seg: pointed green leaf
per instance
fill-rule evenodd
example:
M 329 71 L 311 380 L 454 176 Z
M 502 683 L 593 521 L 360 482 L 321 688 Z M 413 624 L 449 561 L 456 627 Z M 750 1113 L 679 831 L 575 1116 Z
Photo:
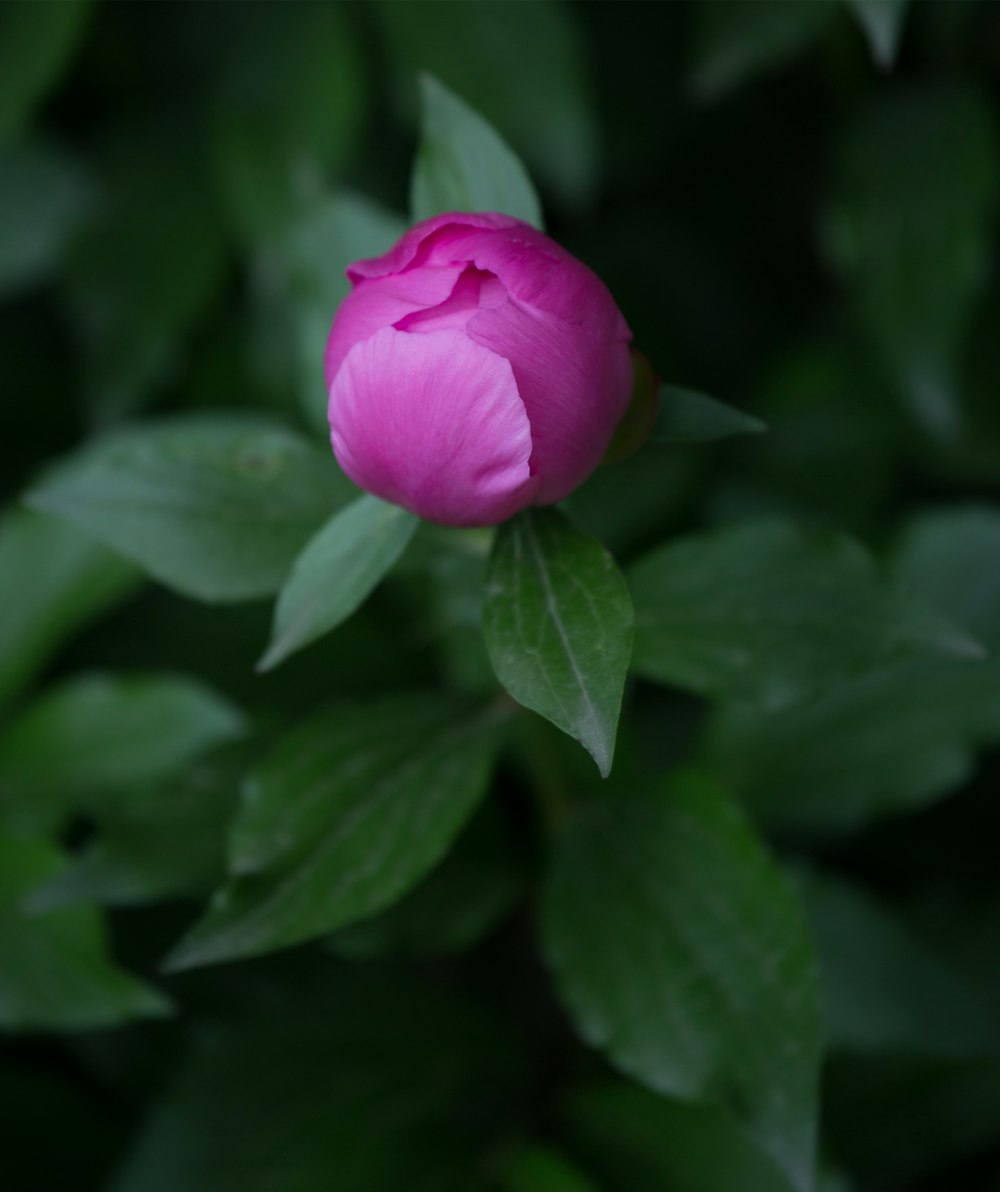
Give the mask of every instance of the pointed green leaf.
M 496 713 L 472 714 L 434 696 L 422 695 L 338 709 L 319 717 L 284 739 L 248 782 L 245 803 L 232 829 L 231 869 L 239 876 L 216 896 L 205 918 L 181 941 L 169 962 L 175 969 L 272 951 L 333 931 L 384 909 L 419 881 L 443 855 L 486 791 L 495 753 L 497 724 Z
M 612 557 L 599 543 L 577 531 L 563 514 L 551 509 L 525 511 L 499 529 L 488 571 L 483 623 L 488 651 L 499 681 L 519 703 L 544 716 L 581 743 L 590 752 L 604 777 L 610 772 L 623 690 L 632 646 L 633 614 L 627 587 Z
M 765 424 L 748 413 L 692 390 L 663 385 L 660 390 L 658 415 L 649 441 L 653 443 L 708 442 L 741 435 L 763 433 L 767 428 Z
M 415 75 L 427 70 L 490 122 L 508 143 L 515 145 L 531 170 L 566 207 L 579 209 L 593 199 L 599 180 L 599 159 L 602 141 L 585 32 L 576 10 L 559 0 L 538 0 L 513 4 L 502 2 L 449 4 L 445 23 L 427 19 L 428 9 L 408 0 L 385 0 L 372 8 L 384 27 L 390 60 L 394 59 L 401 97 L 409 102 Z
M 114 966 L 107 956 L 103 928 L 98 913 L 84 906 L 41 915 L 28 914 L 19 906 L 23 897 L 39 882 L 57 872 L 62 863 L 58 852 L 40 841 L 0 834 L 0 1027 L 17 1030 L 34 1029 L 79 1030 L 110 1026 L 136 1017 L 165 1015 L 170 1009 L 165 998 Z
M 64 682 L 36 700 L 0 734 L 0 815 L 20 825 L 38 826 L 61 818 L 81 800 L 103 800 L 174 775 L 199 755 L 244 733 L 246 724 L 240 711 L 193 679 L 168 675 L 137 677 L 85 675 Z
M 216 415 L 182 417 L 105 435 L 53 471 L 29 496 L 29 504 L 71 522 L 141 566 L 155 578 L 186 595 L 209 601 L 233 601 L 269 595 L 280 588 L 294 559 L 317 528 L 357 492 L 338 469 L 330 453 L 276 424 L 255 418 Z
M 413 219 L 417 221 L 448 211 L 493 211 L 513 216 L 538 227 L 542 226 L 541 207 L 524 167 L 509 147 L 482 117 L 430 75 L 422 75 L 421 82 L 423 109 L 423 129 L 412 181 L 411 202 Z
M 627 573 L 636 611 L 635 669 L 650 678 L 705 694 L 737 696 L 776 707 L 899 657 L 982 657 L 983 649 L 963 632 L 889 583 L 860 545 L 841 535 L 807 533 L 780 521 L 744 522 L 669 543 L 641 559 Z
M 846 0 L 866 38 L 874 61 L 882 69 L 890 69 L 895 61 L 906 15 L 909 0 Z
M 402 554 L 418 524 L 416 516 L 366 494 L 339 512 L 311 540 L 297 560 L 277 602 L 271 643 L 256 669 L 267 671 L 347 619 L 362 603 Z
M 709 778 L 687 772 L 645 797 L 608 799 L 572 824 L 561 839 L 542 908 L 544 947 L 561 994 L 586 1040 L 605 1050 L 615 1064 L 656 1091 L 684 1099 L 717 1101 L 729 1106 L 802 1192 L 812 1188 L 820 1054 L 820 1013 L 816 969 L 804 920 L 794 897 L 738 807 Z

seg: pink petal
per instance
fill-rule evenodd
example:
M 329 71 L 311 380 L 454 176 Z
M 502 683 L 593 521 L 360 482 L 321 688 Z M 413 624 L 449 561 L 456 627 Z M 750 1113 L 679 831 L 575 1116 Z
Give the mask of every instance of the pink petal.
M 446 302 L 465 268 L 461 265 L 450 266 L 427 268 L 357 283 L 338 308 L 326 345 L 324 367 L 328 388 L 346 355 L 356 343 L 368 338 L 383 327 L 390 326 L 408 315 Z
M 494 213 L 467 213 L 453 212 L 439 215 L 417 224 L 406 233 L 391 250 L 379 257 L 354 262 L 347 268 L 347 276 L 353 283 L 368 278 L 377 278 L 400 272 L 412 264 L 424 242 L 436 233 L 442 233 L 434 239 L 440 243 L 446 243 L 452 229 L 458 233 L 468 229 L 493 229 L 509 227 L 529 227 L 512 217 Z
M 428 520 L 458 526 L 498 524 L 533 501 L 538 485 L 528 466 L 532 450 L 531 428 L 508 361 L 452 329 L 414 335 L 386 327 L 351 349 L 335 377 L 330 391 L 329 414 L 334 451 L 345 472 L 361 487 Z
M 549 504 L 561 500 L 587 478 L 600 462 L 629 403 L 634 375 L 626 340 L 600 341 L 587 328 L 508 302 L 502 306 L 479 311 L 468 323 L 466 333 L 477 343 L 505 356 L 512 366 L 514 378 L 529 419 L 533 446 L 531 468 L 540 480 L 534 503 Z
M 439 305 L 409 314 L 393 324 L 397 329 L 410 332 L 426 333 L 442 329 L 464 329 L 470 318 L 481 309 L 499 306 L 508 301 L 508 293 L 502 284 L 493 274 L 477 270 L 474 266 L 468 266 L 462 273 L 449 297 Z
M 499 278 L 511 296 L 523 304 L 570 322 L 587 327 L 590 333 L 602 339 L 629 341 L 631 332 L 609 291 L 597 275 L 555 242 L 526 223 L 496 229 L 460 228 L 449 229 L 447 239 L 439 243 L 436 236 L 429 237 L 421 248 L 421 259 L 432 265 L 442 265 L 450 261 L 471 261 L 481 270 L 492 272 Z

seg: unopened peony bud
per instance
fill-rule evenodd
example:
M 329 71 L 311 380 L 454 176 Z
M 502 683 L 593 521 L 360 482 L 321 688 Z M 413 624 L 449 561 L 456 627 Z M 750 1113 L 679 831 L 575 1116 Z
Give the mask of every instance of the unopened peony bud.
M 352 264 L 346 272 L 354 287 L 337 312 L 327 345 L 325 361 L 333 449 L 344 471 L 357 485 L 430 521 L 457 526 L 496 524 L 527 506 L 556 503 L 582 483 L 599 464 L 629 403 L 633 380 L 628 344 L 632 335 L 609 292 L 597 276 L 548 237 L 523 222 L 504 215 L 450 213 L 417 224 L 385 256 Z

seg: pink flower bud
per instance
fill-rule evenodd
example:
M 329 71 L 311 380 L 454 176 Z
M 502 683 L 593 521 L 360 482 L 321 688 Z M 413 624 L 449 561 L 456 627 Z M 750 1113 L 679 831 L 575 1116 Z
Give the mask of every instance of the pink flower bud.
M 582 483 L 599 464 L 629 403 L 633 380 L 628 344 L 632 335 L 609 292 L 597 276 L 548 237 L 523 222 L 504 215 L 448 213 L 415 225 L 385 256 L 352 264 L 346 272 L 354 287 L 337 312 L 327 344 L 325 362 L 332 443 L 339 464 L 357 485 L 430 521 L 457 526 L 496 524 L 527 506 L 556 503 Z

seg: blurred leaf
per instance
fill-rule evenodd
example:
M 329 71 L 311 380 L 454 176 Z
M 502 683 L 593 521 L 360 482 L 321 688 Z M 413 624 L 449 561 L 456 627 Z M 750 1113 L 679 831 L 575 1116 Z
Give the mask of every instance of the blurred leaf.
M 476 1013 L 446 989 L 425 987 L 403 972 L 360 974 L 337 966 L 324 984 L 286 981 L 253 1018 L 229 1023 L 195 1042 L 179 1068 L 175 1083 L 146 1124 L 111 1188 L 115 1192 L 309 1192 L 328 1187 L 349 1192 L 483 1192 L 479 1171 L 493 1132 L 502 1129 L 523 1059 L 506 1030 Z
M 240 772 L 234 769 L 231 751 L 221 759 L 217 756 L 202 761 L 170 783 L 132 792 L 94 810 L 98 830 L 64 868 L 29 894 L 24 905 L 34 912 L 84 902 L 118 906 L 133 906 L 181 896 L 205 895 L 225 874 L 225 844 L 227 828 L 236 810 Z
M 328 4 L 257 4 L 236 8 L 233 31 L 219 69 L 211 116 L 215 171 L 232 220 L 242 236 L 251 241 L 268 239 L 293 222 L 306 201 L 323 194 L 330 172 L 342 166 L 358 138 L 362 112 L 362 65 L 364 61 L 342 6 Z
M 482 614 L 488 559 L 495 534 L 495 530 L 446 530 L 423 522 L 399 567 L 412 573 L 409 583 L 409 591 L 419 602 L 419 619 L 432 641 L 448 684 L 463 692 L 488 698 L 496 693 L 496 679 L 485 645 L 482 623 Z
M 485 117 L 528 162 L 531 168 L 564 203 L 588 202 L 598 184 L 598 120 L 589 83 L 588 52 L 572 9 L 558 0 L 537 0 L 513 5 L 502 0 L 479 0 L 475 3 L 451 4 L 433 20 L 428 10 L 405 0 L 384 0 L 377 8 L 407 86 L 415 72 L 428 71 Z
M 768 823 L 791 829 L 844 831 L 880 816 L 912 810 L 957 788 L 971 774 L 977 749 L 1000 738 L 1000 514 L 989 506 L 970 506 L 929 513 L 912 520 L 902 535 L 895 568 L 917 596 L 931 602 L 993 651 L 987 660 L 899 659 L 820 694 L 809 706 L 763 713 L 745 703 L 719 708 L 710 726 L 707 748 L 730 782 Z
M 667 543 L 633 565 L 627 575 L 636 611 L 635 670 L 651 679 L 710 695 L 738 696 L 776 707 L 818 692 L 887 661 L 908 656 L 979 657 L 982 649 L 962 632 L 886 582 L 862 547 L 843 535 L 808 534 L 780 521 L 745 522 Z
M 758 434 L 767 430 L 766 424 L 751 415 L 717 400 L 694 391 L 670 386 L 661 386 L 659 410 L 650 441 L 654 443 L 708 442 L 745 434 Z
M 42 142 L 25 142 L 0 151 L 0 297 L 5 297 L 21 288 L 33 285 L 54 269 L 91 212 L 95 196 L 93 186 L 84 168 L 68 154 Z M 8 7 L 23 7 L 21 0 L 14 0 Z
M 869 105 L 849 129 L 840 151 L 837 187 L 826 230 L 827 253 L 848 282 L 863 321 L 893 373 L 913 415 L 938 439 L 957 438 L 963 419 L 957 375 L 959 356 L 969 319 L 984 288 L 990 263 L 990 228 L 1000 187 L 996 142 L 989 101 L 969 86 L 937 84 L 885 93 L 880 102 Z
M 271 642 L 256 669 L 266 671 L 345 621 L 363 602 L 403 553 L 417 526 L 417 519 L 405 510 L 365 494 L 337 513 L 310 541 L 294 563 L 292 572 L 281 592 L 276 605 Z
M 67 637 L 133 589 L 138 579 L 134 569 L 69 525 L 23 509 L 11 509 L 0 520 L 0 589 L 4 594 L 3 616 L 0 620 L 0 705 L 30 680 Z
M 58 80 L 77 45 L 89 16 L 90 0 L 51 0 L 45 4 L 31 0 L 9 0 L 0 7 L 0 77 L 4 83 L 0 91 L 0 143 L 14 138 L 33 115 L 33 111 Z
M 423 109 L 422 134 L 411 185 L 412 218 L 417 221 L 448 211 L 473 212 L 477 211 L 500 212 L 523 220 L 537 227 L 542 227 L 541 208 L 529 178 L 517 157 L 484 119 L 430 75 L 422 75 L 421 82 Z
M 987 999 L 941 956 L 922 943 L 906 925 L 861 888 L 834 876 L 811 871 L 798 875 L 797 885 L 811 923 L 819 954 L 827 1042 L 829 1047 L 862 1051 L 892 1050 L 960 1057 L 1000 1053 L 1000 1026 Z
M 335 709 L 286 736 L 248 782 L 244 804 L 232 828 L 230 860 L 236 880 L 217 894 L 206 915 L 177 946 L 168 963 L 178 969 L 269 952 L 333 931 L 383 910 L 419 881 L 442 856 L 486 792 L 496 744 L 496 714 L 471 714 L 447 701 L 425 694 Z
M 729 1113 L 716 1106 L 683 1103 L 621 1081 L 587 1085 L 571 1090 L 559 1112 L 569 1139 L 607 1180 L 610 1192 L 734 1192 L 790 1192 L 792 1187 L 776 1166 L 761 1152 Z
M 324 348 L 335 312 L 351 288 L 344 271 L 351 262 L 383 254 L 407 229 L 402 217 L 357 194 L 339 193 L 314 203 L 290 226 L 279 250 L 288 281 L 275 300 L 292 304 L 300 372 L 301 404 L 309 425 L 328 433 L 327 414 L 328 393 L 323 374 Z
M 692 63 L 690 85 L 694 96 L 707 101 L 719 100 L 756 76 L 780 67 L 807 50 L 825 34 L 836 13 L 833 0 L 796 0 L 795 4 L 782 0 L 712 0 L 694 5 L 691 10 L 694 19 Z
M 169 1011 L 169 1003 L 159 994 L 115 967 L 107 958 L 102 925 L 98 914 L 89 908 L 76 908 L 39 916 L 26 916 L 19 908 L 19 901 L 39 881 L 57 871 L 62 861 L 57 851 L 39 841 L 0 834 L 0 1026 L 10 1030 L 78 1030 L 109 1026 L 137 1017 L 161 1015 Z
M 172 776 L 198 755 L 241 735 L 247 726 L 237 708 L 191 678 L 168 675 L 137 677 L 86 675 L 67 680 L 35 700 L 0 735 L 0 812 L 8 821 L 33 827 L 60 820 L 80 800 L 95 799 L 99 802 Z
M 625 677 L 631 652 L 633 619 L 628 591 L 613 559 L 600 544 L 577 531 L 564 515 L 554 510 L 532 510 L 521 513 L 498 530 L 489 567 L 483 621 L 488 651 L 499 680 L 518 702 L 546 717 L 588 749 L 605 778 L 610 772 Z
M 847 832 L 879 817 L 912 811 L 956 789 L 972 772 L 977 747 L 1000 738 L 1000 668 L 992 659 L 948 662 L 902 660 L 838 685 L 806 705 L 765 710 L 743 702 L 719 707 L 711 721 L 707 741 L 708 754 L 728 782 L 770 827 L 809 832 Z
M 917 593 L 983 642 L 995 653 L 1000 652 L 1000 507 L 983 505 L 952 506 L 915 517 L 905 528 L 895 557 L 898 571 Z
M 149 399 L 178 366 L 183 338 L 218 292 L 224 278 L 225 256 L 221 224 L 205 179 L 204 165 L 189 130 L 134 112 L 115 126 L 95 157 L 104 195 L 98 214 L 75 244 L 64 274 L 64 297 L 84 354 L 86 408 L 97 422 L 113 421 L 148 404 Z
M 330 942 L 331 951 L 347 958 L 363 958 L 385 954 L 401 954 L 422 957 L 461 953 L 477 944 L 494 929 L 524 893 L 524 877 L 510 841 L 496 817 L 488 815 L 493 805 L 486 803 L 447 855 L 413 890 L 381 914 L 338 932 Z
M 184 594 L 208 601 L 231 601 L 271 595 L 281 587 L 297 554 L 332 511 L 347 503 L 356 492 L 329 454 L 278 424 L 239 415 L 184 416 L 108 434 L 87 444 L 79 453 L 54 470 L 28 497 L 30 505 L 71 521 L 144 568 L 151 575 Z
M 718 1101 L 730 1107 L 801 1192 L 812 1188 L 820 1053 L 819 993 L 808 937 L 797 903 L 736 806 L 711 780 L 686 772 L 648 796 L 606 800 L 590 816 L 581 816 L 563 835 L 544 898 L 543 943 L 558 986 L 586 1040 L 605 1049 L 614 1063 L 655 1090 L 685 1099 Z
M 883 69 L 890 69 L 895 62 L 906 16 L 909 0 L 846 0 L 867 40 L 875 63 Z
M 517 1152 L 503 1176 L 500 1185 L 502 1192 L 600 1192 L 599 1187 L 572 1162 L 558 1151 L 548 1146 L 535 1143 L 523 1147 Z

